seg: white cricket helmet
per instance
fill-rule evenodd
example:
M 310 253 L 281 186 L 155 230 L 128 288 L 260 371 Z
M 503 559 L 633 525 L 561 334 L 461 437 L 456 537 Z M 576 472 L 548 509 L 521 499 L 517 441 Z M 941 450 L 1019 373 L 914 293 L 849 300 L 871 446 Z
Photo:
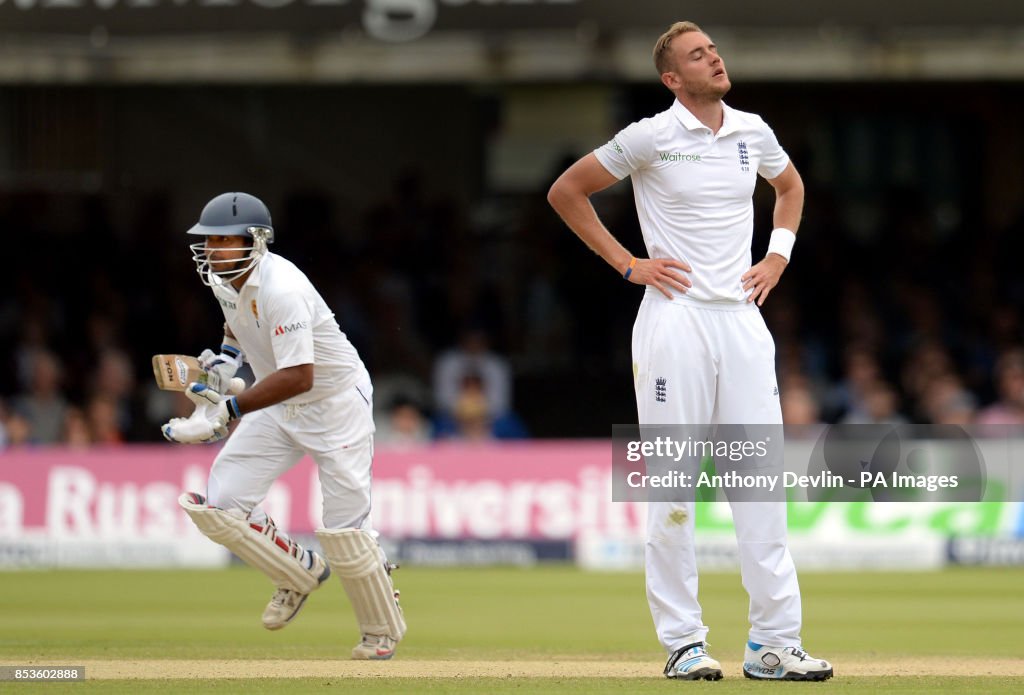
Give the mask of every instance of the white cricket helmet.
M 207 236 L 242 236 L 252 239 L 251 245 L 240 249 L 249 251 L 249 262 L 242 269 L 218 270 L 215 266 L 222 264 L 234 265 L 237 261 L 223 261 L 211 260 L 208 255 L 205 240 L 189 245 L 199 274 L 204 284 L 209 285 L 228 283 L 243 275 L 254 267 L 266 252 L 268 244 L 273 242 L 274 234 L 269 209 L 260 199 L 246 193 L 232 192 L 219 195 L 208 202 L 202 211 L 199 222 L 188 231 L 188 235 Z

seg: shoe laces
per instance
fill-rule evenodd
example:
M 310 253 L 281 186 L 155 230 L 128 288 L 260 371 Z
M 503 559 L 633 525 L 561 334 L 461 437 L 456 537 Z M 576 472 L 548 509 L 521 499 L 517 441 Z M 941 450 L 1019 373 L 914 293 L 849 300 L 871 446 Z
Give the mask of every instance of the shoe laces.
M 272 598 L 272 603 L 279 605 L 285 605 L 293 602 L 292 599 L 298 593 L 288 589 L 280 588 L 275 593 Z
M 810 656 L 802 648 L 798 647 L 792 647 L 787 649 L 793 656 L 798 657 L 801 661 L 806 660 Z

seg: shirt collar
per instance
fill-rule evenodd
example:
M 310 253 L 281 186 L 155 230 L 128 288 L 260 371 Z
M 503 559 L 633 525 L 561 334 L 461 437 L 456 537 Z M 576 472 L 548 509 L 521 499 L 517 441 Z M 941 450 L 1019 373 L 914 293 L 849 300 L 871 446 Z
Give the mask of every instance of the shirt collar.
M 706 130 L 709 128 L 705 125 L 677 99 L 672 104 L 671 110 L 682 125 L 689 130 Z M 723 111 L 723 123 L 717 134 L 718 138 L 738 130 L 739 125 L 733 109 L 722 101 Z
M 740 120 L 737 116 L 735 110 L 723 102 L 723 123 L 717 135 L 719 137 L 724 136 L 736 131 L 740 130 Z
M 269 256 L 271 255 L 269 251 L 266 251 L 263 256 L 255 266 L 246 281 L 242 287 L 243 292 L 247 288 L 257 288 L 260 286 L 262 271 L 263 267 L 267 261 Z

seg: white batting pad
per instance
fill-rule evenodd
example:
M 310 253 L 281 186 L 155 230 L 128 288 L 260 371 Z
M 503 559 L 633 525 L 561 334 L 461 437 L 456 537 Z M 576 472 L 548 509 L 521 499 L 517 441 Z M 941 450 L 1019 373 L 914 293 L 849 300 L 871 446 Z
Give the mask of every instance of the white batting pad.
M 331 568 L 340 578 L 352 605 L 361 631 L 365 635 L 387 636 L 397 641 L 406 633 L 405 621 L 394 595 L 394 588 L 381 551 L 375 539 L 363 530 L 350 528 L 338 530 L 319 529 L 316 534 Z
M 184 493 L 179 498 L 178 502 L 203 534 L 212 540 L 226 547 L 246 563 L 267 575 L 278 588 L 290 589 L 305 594 L 312 592 L 318 586 L 319 578 L 304 567 L 302 560 L 305 552 L 298 544 L 279 535 L 273 522 L 269 518 L 265 526 L 250 523 L 241 511 L 228 511 L 206 505 L 204 497 L 195 493 Z

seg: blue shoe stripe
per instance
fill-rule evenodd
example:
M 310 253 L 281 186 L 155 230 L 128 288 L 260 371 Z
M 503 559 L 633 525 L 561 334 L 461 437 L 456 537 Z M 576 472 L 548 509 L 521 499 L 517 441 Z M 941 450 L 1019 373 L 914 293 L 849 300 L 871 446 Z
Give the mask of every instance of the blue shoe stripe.
M 689 667 L 699 664 L 706 657 L 700 656 L 689 659 L 681 664 L 677 664 L 674 668 L 678 671 L 685 671 L 689 670 Z
M 752 650 L 756 651 L 762 648 L 764 646 L 760 644 L 758 644 L 748 640 L 747 645 Z

